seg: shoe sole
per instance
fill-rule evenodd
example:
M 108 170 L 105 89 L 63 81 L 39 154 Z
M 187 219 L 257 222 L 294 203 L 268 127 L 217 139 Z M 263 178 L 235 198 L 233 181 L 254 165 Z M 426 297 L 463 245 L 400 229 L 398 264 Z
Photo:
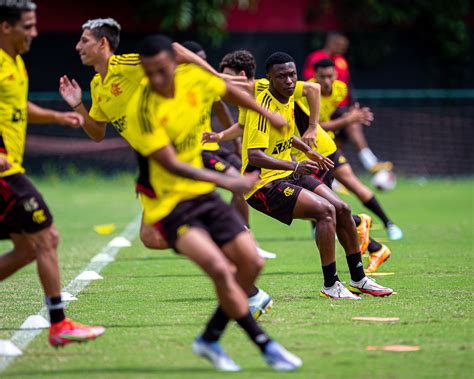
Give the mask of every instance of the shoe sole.
M 332 300 L 337 300 L 335 301 L 344 300 L 359 300 L 361 299 L 360 297 L 353 299 L 355 298 L 340 297 L 342 298 L 336 298 L 326 294 L 324 292 L 320 291 L 319 295 L 320 297 Z
M 368 294 L 375 297 L 384 297 L 392 295 L 393 291 L 391 292 L 385 292 L 383 293 L 374 291 L 364 290 L 358 289 L 360 288 L 353 287 L 349 285 L 347 288 L 348 288 L 350 292 L 357 295 L 366 294 Z
M 254 320 L 257 320 L 261 315 L 269 313 L 272 310 L 273 306 L 273 301 L 270 297 L 270 299 L 263 307 L 263 309 L 258 309 L 256 313 L 253 316 Z
M 82 339 L 68 339 L 64 338 L 60 341 L 56 340 L 57 339 L 50 340 L 52 339 L 48 338 L 48 343 L 49 341 L 50 345 L 56 348 L 60 347 L 64 347 L 66 344 L 75 343 L 81 343 L 90 341 L 94 340 L 98 337 L 102 336 L 105 332 L 105 329 L 102 333 Z

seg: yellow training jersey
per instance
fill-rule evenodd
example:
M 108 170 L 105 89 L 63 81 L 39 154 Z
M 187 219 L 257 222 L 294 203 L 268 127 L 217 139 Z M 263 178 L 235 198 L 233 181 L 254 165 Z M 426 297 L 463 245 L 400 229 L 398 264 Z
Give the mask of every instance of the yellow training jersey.
M 206 110 L 205 110 L 200 119 L 200 122 L 198 127 L 199 133 L 202 137 L 203 132 L 212 132 L 211 123 L 211 113 Z M 202 149 L 208 151 L 216 151 L 220 149 L 219 143 L 215 142 L 209 142 L 202 145 Z M 214 101 L 214 102 L 221 101 L 221 97 L 217 97 Z
M 145 77 L 141 64 L 140 59 L 138 54 L 126 54 L 122 55 L 114 55 L 109 59 L 107 75 L 103 80 L 99 73 L 95 75 L 90 84 L 92 101 L 92 105 L 89 114 L 95 121 L 102 122 L 110 122 L 119 133 L 127 122 L 125 112 L 130 98 L 139 86 L 141 81 Z
M 267 78 L 263 78 L 255 80 L 254 85 L 254 96 L 256 99 L 258 95 L 269 87 L 269 82 Z M 303 93 L 304 81 L 297 81 L 295 86 L 295 90 L 293 96 L 295 100 L 298 99 L 303 98 Z M 239 107 L 239 111 L 238 122 L 241 125 L 245 125 L 247 114 L 247 109 Z
M 142 203 L 144 210 L 144 223 L 153 224 L 170 214 L 179 203 L 211 192 L 216 186 L 212 183 L 197 181 L 177 176 L 169 172 L 149 156 L 153 153 L 168 145 L 172 145 L 176 151 L 177 159 L 198 168 L 203 168 L 201 153 L 201 135 L 198 131 L 198 126 L 205 111 L 210 113 L 212 104 L 217 96 L 223 96 L 226 91 L 225 81 L 193 64 L 182 64 L 175 71 L 175 96 L 171 99 L 162 97 L 152 91 L 146 78 L 142 82 L 139 88 L 132 97 L 127 108 L 126 115 L 128 121 L 121 134 L 137 152 L 148 158 L 150 170 L 150 181 L 157 198 L 142 197 Z
M 11 166 L 10 170 L 0 172 L 0 177 L 4 177 L 19 173 L 26 172 L 22 165 L 24 152 L 27 124 L 28 75 L 22 58 L 19 54 L 14 59 L 0 48 L 0 154 L 5 155 Z
M 242 146 L 242 173 L 248 171 L 252 171 L 253 167 L 249 164 L 248 153 L 248 149 L 263 149 L 265 153 L 277 159 L 291 161 L 291 155 L 293 136 L 295 131 L 294 112 L 294 99 L 292 96 L 286 105 L 281 103 L 270 93 L 269 89 L 265 89 L 256 99 L 257 103 L 267 108 L 272 112 L 279 112 L 287 121 L 289 125 L 281 130 L 273 129 L 267 119 L 258 113 L 250 110 L 247 111 Z M 260 171 L 260 177 L 262 181 L 254 190 L 244 195 L 247 200 L 256 190 L 262 187 L 267 183 L 290 175 L 294 171 L 282 170 L 275 170 L 262 168 Z

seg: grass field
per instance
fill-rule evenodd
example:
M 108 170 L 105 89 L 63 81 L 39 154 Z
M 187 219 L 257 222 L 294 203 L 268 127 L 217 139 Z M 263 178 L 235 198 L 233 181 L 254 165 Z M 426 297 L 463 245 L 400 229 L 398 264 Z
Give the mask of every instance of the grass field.
M 380 199 L 393 218 L 405 231 L 405 240 L 389 243 L 394 256 L 379 271 L 396 273 L 392 276 L 378 277 L 379 282 L 395 289 L 399 294 L 383 299 L 365 297 L 359 302 L 333 302 L 318 297 L 322 276 L 318 256 L 306 222 L 296 222 L 290 228 L 259 214 L 252 214 L 252 227 L 263 248 L 278 253 L 278 259 L 268 262 L 258 284 L 272 295 L 275 302 L 273 311 L 260 319 L 270 335 L 304 359 L 303 369 L 289 375 L 293 378 L 472 378 L 474 366 L 473 341 L 474 336 L 472 283 L 474 179 L 456 181 L 433 180 L 423 184 L 402 179 L 394 193 L 379 195 Z M 132 247 L 122 249 L 115 260 L 100 273 L 105 279 L 92 282 L 68 308 L 68 314 L 81 322 L 106 325 L 107 333 L 97 341 L 56 350 L 47 345 L 46 330 L 0 376 L 20 378 L 130 378 L 149 377 L 172 378 L 218 378 L 225 375 L 214 372 L 208 363 L 192 354 L 190 346 L 193 339 L 201 330 L 216 301 L 210 283 L 195 266 L 169 251 L 149 251 L 136 239 Z M 36 180 L 52 209 L 62 238 L 60 257 L 63 286 L 73 279 L 91 259 L 138 214 L 139 209 L 132 190 L 132 178 L 126 177 L 104 181 L 87 177 L 71 180 Z M 37 314 L 44 300 L 33 264 L 0 284 L 0 339 L 9 339 L 29 314 Z M 278 375 L 265 365 L 256 350 L 237 327 L 230 325 L 223 340 L 224 349 L 243 367 L 242 373 L 226 374 L 225 378 L 273 378 Z M 420 345 L 421 351 L 398 353 L 366 350 L 368 345 L 382 346 L 394 344 Z M 351 321 L 352 316 L 401 317 L 397 323 L 374 324 Z M 105 236 L 94 233 L 93 225 L 115 223 L 117 227 L 113 234 Z M 343 251 L 338 249 L 338 266 L 341 279 L 348 281 L 349 277 Z M 363 210 L 354 199 L 348 198 L 357 213 Z M 376 229 L 373 235 L 385 238 L 384 230 Z M 2 241 L 0 252 L 10 245 Z

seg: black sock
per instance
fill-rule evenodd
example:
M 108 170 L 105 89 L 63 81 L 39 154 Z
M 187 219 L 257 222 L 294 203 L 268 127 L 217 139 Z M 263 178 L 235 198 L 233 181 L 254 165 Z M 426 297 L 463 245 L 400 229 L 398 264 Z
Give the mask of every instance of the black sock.
M 219 340 L 229 321 L 229 317 L 225 313 L 219 305 L 211 318 L 208 322 L 202 336 L 203 339 L 208 342 L 214 342 Z
M 357 215 L 352 215 L 352 217 L 355 223 L 356 227 L 358 227 L 361 223 L 361 218 Z
M 245 331 L 253 342 L 259 347 L 262 352 L 264 351 L 266 346 L 271 340 L 268 335 L 264 332 L 253 318 L 250 312 L 247 315 L 235 321 L 245 330 Z
M 366 207 L 379 217 L 383 222 L 386 228 L 390 221 L 374 195 L 370 200 L 364 203 L 365 208 Z
M 53 324 L 63 321 L 65 318 L 64 308 L 64 304 L 62 303 L 61 296 L 57 296 L 59 297 L 46 297 L 45 299 L 46 305 L 48 309 L 50 317 L 50 321 L 52 325 Z
M 359 252 L 357 253 L 346 256 L 347 261 L 350 272 L 351 278 L 352 280 L 357 282 L 364 278 L 365 276 L 364 269 L 361 257 L 361 255 Z
M 369 241 L 368 249 L 369 253 L 372 253 L 377 251 L 381 249 L 382 247 L 382 245 L 374 239 L 370 238 L 370 243 Z
M 336 269 L 336 262 L 334 262 L 326 266 L 322 266 L 323 273 L 324 279 L 324 286 L 326 287 L 330 287 L 334 285 L 336 281 L 339 281 L 338 275 Z
M 248 296 L 248 298 L 255 296 L 259 291 L 259 289 L 258 288 L 254 286 L 251 293 Z

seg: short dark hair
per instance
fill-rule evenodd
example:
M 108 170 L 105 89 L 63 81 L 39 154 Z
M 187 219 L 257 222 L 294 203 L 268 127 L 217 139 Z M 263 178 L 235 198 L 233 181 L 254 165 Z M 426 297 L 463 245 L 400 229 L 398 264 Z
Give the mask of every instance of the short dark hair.
M 165 35 L 157 34 L 153 34 L 155 35 L 150 35 L 141 40 L 138 46 L 138 53 L 142 56 L 147 57 L 151 57 L 156 55 L 164 51 L 168 51 L 172 56 L 176 56 L 174 50 L 172 46 L 172 40 Z
M 290 62 L 295 63 L 295 61 L 293 57 L 292 57 L 288 54 L 284 52 L 273 52 L 267 59 L 265 63 L 265 65 L 266 73 L 270 73 L 269 72 L 274 65 L 279 64 L 289 63 Z
M 348 37 L 343 33 L 338 31 L 329 31 L 326 36 L 326 42 L 331 39 L 339 37 L 346 38 Z
M 189 50 L 194 53 L 197 53 L 201 51 L 204 51 L 204 48 L 198 43 L 194 41 L 186 41 L 182 43 L 182 47 L 183 46 Z
M 111 51 L 114 52 L 116 51 L 119 45 L 120 41 L 120 32 L 121 28 L 117 21 L 111 18 L 107 18 L 103 19 L 99 18 L 99 19 L 88 20 L 87 22 L 82 25 L 82 30 L 89 29 L 97 40 L 99 40 L 104 37 L 108 41 Z
M 229 68 L 237 72 L 244 71 L 247 78 L 251 79 L 255 78 L 256 62 L 254 57 L 249 51 L 245 50 L 239 50 L 226 54 L 222 59 L 219 66 L 221 73 L 225 68 Z
M 317 68 L 322 68 L 335 67 L 335 66 L 334 62 L 330 59 L 326 58 L 319 60 L 313 64 L 314 71 L 315 70 L 319 69 Z
M 27 0 L 0 0 L 0 22 L 6 21 L 8 24 L 13 25 L 20 20 L 23 12 L 35 11 L 37 7 L 35 3 L 31 1 Z

